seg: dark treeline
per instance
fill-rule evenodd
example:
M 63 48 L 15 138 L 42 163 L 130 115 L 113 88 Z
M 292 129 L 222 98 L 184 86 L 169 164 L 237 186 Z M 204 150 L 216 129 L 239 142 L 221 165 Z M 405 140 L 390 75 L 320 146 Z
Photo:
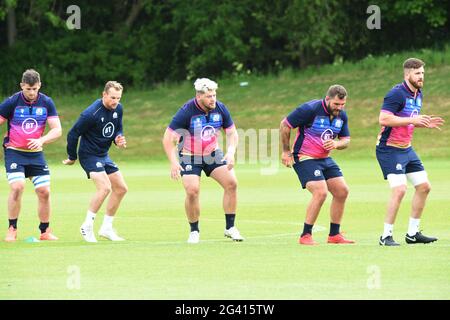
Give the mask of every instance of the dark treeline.
M 114 0 L 110 1 L 36 0 L 2 0 L 0 7 L 0 92 L 8 93 L 17 88 L 17 82 L 24 69 L 34 67 L 45 77 L 46 92 L 82 90 L 97 87 L 109 79 L 117 79 L 128 86 L 142 87 L 165 81 L 176 81 L 201 76 L 213 77 L 250 72 L 267 73 L 288 67 L 295 69 L 313 65 L 359 59 L 369 55 L 392 53 L 400 50 L 439 46 L 449 40 L 449 0 L 421 0 L 375 1 L 380 10 L 381 29 L 369 29 L 366 24 L 369 18 L 373 24 L 375 11 L 366 12 L 371 2 L 351 0 L 229 0 L 220 1 L 192 0 Z M 66 22 L 73 12 L 67 13 L 67 8 L 74 3 L 80 8 L 81 29 L 68 30 Z

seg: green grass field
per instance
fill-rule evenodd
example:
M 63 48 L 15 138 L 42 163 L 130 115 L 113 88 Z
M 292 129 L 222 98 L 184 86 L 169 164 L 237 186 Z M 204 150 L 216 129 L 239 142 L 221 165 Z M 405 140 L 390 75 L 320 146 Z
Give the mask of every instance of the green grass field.
M 319 216 L 315 238 L 321 245 L 314 247 L 299 246 L 296 241 L 304 219 L 305 208 L 310 197 L 308 191 L 301 190 L 293 170 L 282 168 L 274 175 L 261 175 L 260 167 L 245 165 L 237 166 L 239 184 L 239 204 L 237 225 L 247 240 L 239 244 L 223 238 L 224 219 L 221 204 L 222 190 L 212 179 L 202 178 L 201 201 L 202 212 L 200 226 L 202 242 L 197 245 L 187 245 L 188 227 L 184 214 L 184 192 L 180 182 L 170 181 L 167 163 L 118 162 L 128 182 L 130 191 L 118 213 L 115 226 L 127 242 L 113 243 L 103 239 L 96 244 L 84 243 L 78 231 L 94 188 L 92 183 L 86 179 L 78 164 L 72 167 L 52 166 L 53 229 L 60 238 L 57 242 L 25 243 L 25 237 L 38 236 L 36 202 L 31 183 L 27 182 L 19 225 L 19 240 L 15 243 L 0 242 L 0 299 L 450 299 L 450 228 L 449 221 L 450 195 L 448 184 L 450 177 L 450 161 L 426 159 L 425 164 L 433 186 L 421 225 L 425 233 L 437 236 L 439 241 L 429 245 L 408 246 L 404 242 L 412 193 L 411 186 L 400 210 L 394 235 L 402 245 L 396 248 L 380 247 L 377 242 L 382 230 L 384 213 L 389 191 L 374 160 L 338 160 L 351 190 L 342 227 L 348 237 L 357 240 L 357 245 L 327 245 L 329 198 Z M 2 230 L 6 231 L 6 209 L 7 181 L 3 179 L 0 188 L 1 195 L 0 209 L 4 214 Z M 97 231 L 103 217 L 103 209 L 96 221 Z

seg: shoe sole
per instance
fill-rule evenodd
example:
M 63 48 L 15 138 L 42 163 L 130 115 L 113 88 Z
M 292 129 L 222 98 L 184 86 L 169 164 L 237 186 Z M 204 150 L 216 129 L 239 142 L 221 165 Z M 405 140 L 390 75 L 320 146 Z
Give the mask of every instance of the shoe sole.
M 234 239 L 230 236 L 226 235 L 223 236 L 227 238 L 234 240 L 232 241 L 241 242 L 245 240 L 243 239 Z
M 425 242 L 411 242 L 405 241 L 406 243 L 411 245 L 418 244 L 427 244 L 432 243 L 438 240 L 431 240 L 433 241 Z
M 125 241 L 125 239 L 115 240 L 111 239 L 105 235 L 99 234 L 99 237 L 112 241 L 116 242 Z

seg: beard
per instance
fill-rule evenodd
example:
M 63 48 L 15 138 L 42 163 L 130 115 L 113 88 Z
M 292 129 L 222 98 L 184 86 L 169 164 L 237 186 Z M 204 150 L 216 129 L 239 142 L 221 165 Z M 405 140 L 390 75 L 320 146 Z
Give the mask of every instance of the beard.
M 424 81 L 422 78 L 421 82 L 417 81 L 413 81 L 410 77 L 410 79 L 408 79 L 410 83 L 413 87 L 417 89 L 421 89 L 423 87 Z
M 339 116 L 340 112 L 340 110 L 332 110 L 330 106 L 330 102 L 326 105 L 328 113 L 336 117 Z

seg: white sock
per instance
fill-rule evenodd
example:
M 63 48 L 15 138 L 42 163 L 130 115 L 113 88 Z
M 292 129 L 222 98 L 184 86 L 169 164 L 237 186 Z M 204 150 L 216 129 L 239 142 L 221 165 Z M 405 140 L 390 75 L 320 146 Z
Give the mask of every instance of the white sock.
M 105 213 L 103 223 L 103 227 L 108 227 L 112 228 L 112 224 L 114 219 L 114 216 L 110 216 L 106 214 Z
M 391 224 L 384 223 L 384 231 L 382 237 L 382 239 L 384 239 L 389 236 L 392 236 L 393 234 L 393 230 L 394 226 L 395 225 Z
M 93 224 L 96 216 L 96 213 L 92 212 L 89 210 L 88 209 L 84 224 Z
M 409 236 L 414 236 L 419 230 L 420 219 L 411 218 L 410 216 L 409 223 L 408 232 L 407 232 Z

